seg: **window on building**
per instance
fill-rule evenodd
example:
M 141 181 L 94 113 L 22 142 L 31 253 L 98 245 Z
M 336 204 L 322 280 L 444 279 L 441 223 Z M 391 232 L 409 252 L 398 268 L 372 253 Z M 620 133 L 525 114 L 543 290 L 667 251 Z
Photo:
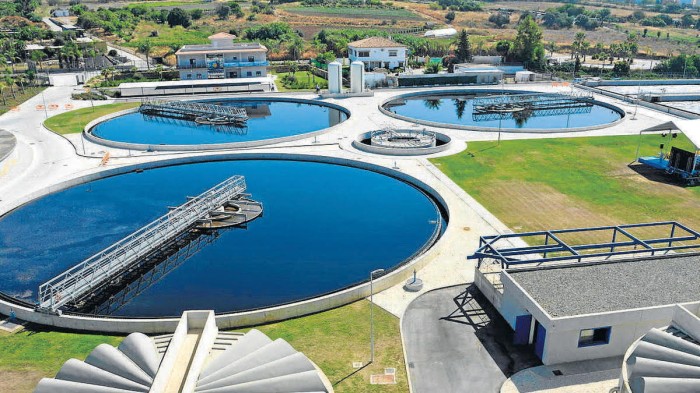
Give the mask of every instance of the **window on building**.
M 202 74 L 200 73 L 199 72 L 196 76 L 197 79 L 202 79 Z
M 358 57 L 369 57 L 369 51 L 359 51 L 358 53 Z
M 192 79 L 192 74 L 187 74 L 186 79 Z
M 237 56 L 233 56 L 233 61 L 237 61 L 238 59 L 238 57 Z
M 584 329 L 580 331 L 578 346 L 581 347 L 601 345 L 605 345 L 609 343 L 611 330 L 611 327 L 604 327 L 598 328 Z
M 249 56 L 248 58 L 248 62 L 254 62 L 255 60 L 254 56 Z
M 256 71 L 256 76 L 261 76 L 261 71 Z
M 190 66 L 195 66 L 196 64 L 196 59 L 192 58 L 190 60 L 189 58 Z
M 249 70 L 246 74 L 247 77 L 251 77 L 252 76 L 252 72 L 250 71 Z
M 397 57 L 398 55 L 398 50 L 391 50 L 387 51 L 389 52 L 389 57 Z

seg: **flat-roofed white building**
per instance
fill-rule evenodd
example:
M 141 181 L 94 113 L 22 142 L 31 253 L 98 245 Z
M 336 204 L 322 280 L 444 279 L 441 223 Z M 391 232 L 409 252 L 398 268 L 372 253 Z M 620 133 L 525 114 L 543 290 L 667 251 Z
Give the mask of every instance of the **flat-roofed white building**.
M 557 230 L 483 237 L 477 255 L 479 262 L 475 270 L 475 284 L 511 327 L 515 344 L 532 345 L 536 355 L 547 365 L 620 356 L 624 355 L 630 346 L 651 329 L 670 326 L 680 305 L 696 318 L 700 315 L 700 296 L 697 290 L 700 286 L 700 233 L 675 222 L 565 230 Z M 604 236 L 608 232 L 612 240 L 578 245 L 561 240 L 575 236 Z M 535 244 L 536 239 L 547 239 Z M 667 229 L 668 236 L 661 235 Z
M 218 33 L 208 37 L 211 44 L 201 45 L 186 45 L 176 52 L 177 62 L 177 67 L 180 73 L 180 79 L 184 80 L 203 79 L 244 78 L 266 77 L 268 62 L 266 58 L 267 48 L 259 43 L 234 43 L 235 36 L 227 33 Z
M 362 61 L 365 65 L 365 69 L 368 71 L 378 68 L 392 69 L 405 67 L 408 48 L 404 45 L 382 37 L 371 37 L 352 42 L 348 44 L 348 56 L 351 62 L 356 61 Z

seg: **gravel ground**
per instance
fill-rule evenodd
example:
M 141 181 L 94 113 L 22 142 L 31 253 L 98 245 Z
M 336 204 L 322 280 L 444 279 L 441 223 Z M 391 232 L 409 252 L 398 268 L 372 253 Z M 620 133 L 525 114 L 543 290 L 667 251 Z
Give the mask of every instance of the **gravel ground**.
M 509 273 L 514 280 L 519 284 L 553 317 L 560 317 L 673 304 L 700 300 L 700 255 L 680 257 L 661 258 L 603 263 L 586 266 L 553 268 Z

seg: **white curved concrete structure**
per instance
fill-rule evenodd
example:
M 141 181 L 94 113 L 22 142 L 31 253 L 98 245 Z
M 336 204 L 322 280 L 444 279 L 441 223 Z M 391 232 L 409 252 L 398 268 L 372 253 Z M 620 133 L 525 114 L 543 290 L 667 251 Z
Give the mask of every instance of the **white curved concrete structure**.
M 631 346 L 624 357 L 621 376 L 620 391 L 626 393 L 692 393 L 700 391 L 700 344 L 698 340 L 700 331 L 700 319 L 682 306 L 677 306 L 672 326 L 661 329 L 652 329 Z
M 302 393 L 333 392 L 332 388 L 323 374 L 309 359 L 282 339 L 273 341 L 255 328 L 231 342 L 232 335 L 228 333 L 219 334 L 212 311 L 186 311 L 183 315 L 174 334 L 166 338 L 160 337 L 152 339 L 140 333 L 131 333 L 117 348 L 102 343 L 90 353 L 84 362 L 76 359 L 69 359 L 53 379 L 45 378 L 41 380 L 34 393 L 119 393 L 152 392 L 157 393 L 174 391 L 186 393 L 198 392 L 209 393 Z M 167 339 L 167 348 L 161 357 L 154 341 L 161 343 Z M 222 350 L 221 341 L 227 342 Z

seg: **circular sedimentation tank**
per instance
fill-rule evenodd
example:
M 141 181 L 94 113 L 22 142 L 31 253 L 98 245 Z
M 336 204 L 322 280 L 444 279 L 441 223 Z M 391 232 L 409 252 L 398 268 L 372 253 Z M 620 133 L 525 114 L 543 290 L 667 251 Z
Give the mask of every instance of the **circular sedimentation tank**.
M 115 117 L 108 116 L 88 128 L 85 133 L 86 137 L 94 142 L 113 147 L 141 150 L 194 150 L 220 148 L 250 147 L 305 138 L 319 134 L 349 118 L 349 111 L 337 105 L 293 98 L 234 98 L 214 100 L 195 101 L 199 103 L 244 109 L 247 115 L 247 122 L 229 124 L 216 121 L 203 121 L 199 118 L 194 120 L 140 113 L 137 108 Z
M 134 279 L 110 282 L 112 294 L 106 300 L 65 310 L 89 314 L 137 317 L 176 316 L 187 309 L 214 309 L 218 314 L 265 308 L 328 294 L 365 282 L 369 271 L 380 268 L 391 272 L 426 251 L 439 237 L 445 227 L 446 214 L 440 204 L 423 189 L 388 175 L 365 169 L 332 163 L 273 159 L 244 159 L 184 164 L 136 170 L 79 184 L 38 198 L 0 217 L 0 260 L 4 261 L 0 275 L 0 292 L 24 302 L 35 302 L 39 285 L 121 239 L 167 212 L 169 206 L 177 206 L 232 175 L 244 175 L 251 198 L 264 204 L 264 214 L 243 228 L 209 231 L 193 240 L 190 256 L 161 264 Z
M 387 115 L 420 124 L 458 129 L 492 131 L 499 130 L 509 132 L 547 132 L 580 131 L 602 128 L 615 124 L 624 118 L 624 111 L 610 104 L 594 100 L 591 95 L 584 93 L 553 93 L 526 91 L 486 89 L 473 89 L 469 90 L 452 90 L 412 93 L 405 94 L 391 98 L 380 104 L 380 110 Z

